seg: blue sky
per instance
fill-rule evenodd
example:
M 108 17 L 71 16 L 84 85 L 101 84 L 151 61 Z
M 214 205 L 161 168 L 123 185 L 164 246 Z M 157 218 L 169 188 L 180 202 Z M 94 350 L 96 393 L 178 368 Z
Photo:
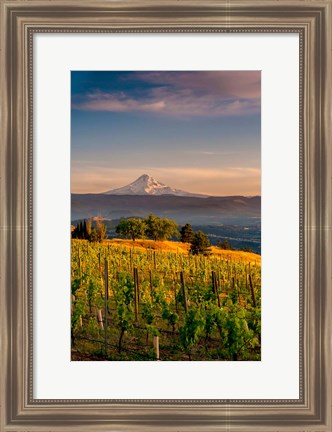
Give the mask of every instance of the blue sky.
M 126 185 L 145 173 L 172 187 L 194 192 L 220 196 L 229 195 L 260 195 L 261 122 L 260 105 L 260 71 L 215 71 L 143 72 L 74 71 L 71 75 L 72 107 L 71 120 L 71 181 L 73 193 L 97 193 Z

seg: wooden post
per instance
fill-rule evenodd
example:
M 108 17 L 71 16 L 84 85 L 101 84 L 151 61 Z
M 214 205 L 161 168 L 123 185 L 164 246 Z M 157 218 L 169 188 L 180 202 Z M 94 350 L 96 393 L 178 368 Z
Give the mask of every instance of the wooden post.
M 235 278 L 233 276 L 232 279 L 232 290 L 233 292 L 236 291 L 238 299 L 238 303 L 240 301 L 239 292 L 238 288 L 237 287 L 235 282 Z
M 140 294 L 139 283 L 138 270 L 136 267 L 136 283 L 137 287 L 138 301 L 138 305 L 140 301 Z
M 138 277 L 137 268 L 134 268 L 134 285 L 135 303 L 135 319 L 136 323 L 138 321 L 139 307 L 139 300 L 138 283 Z
M 74 310 L 74 304 L 76 299 L 74 294 L 73 296 L 72 294 L 71 301 L 71 310 L 72 314 Z
M 219 281 L 216 276 L 216 273 L 215 275 L 215 280 L 216 290 L 217 298 L 218 306 L 220 309 L 221 305 L 220 303 L 219 288 Z
M 177 295 L 176 287 L 174 277 L 173 275 L 173 280 L 172 282 L 174 295 L 175 305 L 176 311 L 178 314 L 178 310 Z
M 214 294 L 216 294 L 215 285 L 215 273 L 216 272 L 212 271 L 212 287 Z
M 159 336 L 154 336 L 154 345 L 156 356 L 156 360 L 160 360 L 159 345 Z
M 149 273 L 149 279 L 150 287 L 150 291 L 151 301 L 153 298 L 153 288 L 152 275 L 152 271 L 150 268 Z
M 218 284 L 215 271 L 212 271 L 212 284 L 214 293 L 217 299 L 218 305 L 219 308 L 221 306 L 220 302 L 219 293 Z
M 254 289 L 252 279 L 250 273 L 249 275 L 249 282 L 251 291 L 252 299 L 254 307 L 256 307 L 256 302 Z
M 153 254 L 154 258 L 154 270 L 156 270 L 156 251 L 154 251 L 154 256 Z
M 183 297 L 184 308 L 186 313 L 188 312 L 188 307 L 187 300 L 186 289 L 184 275 L 182 270 L 180 273 L 180 277 L 182 289 Z
M 108 319 L 108 263 L 107 259 L 105 259 L 104 270 L 105 291 L 105 302 L 104 306 L 105 312 L 104 310 L 105 319 L 105 323 L 104 327 L 105 337 L 104 335 L 105 341 L 105 355 L 107 355 L 107 339 Z
M 105 329 L 104 328 L 103 321 L 102 313 L 101 309 L 98 309 L 97 312 L 97 320 L 99 324 L 101 330 Z

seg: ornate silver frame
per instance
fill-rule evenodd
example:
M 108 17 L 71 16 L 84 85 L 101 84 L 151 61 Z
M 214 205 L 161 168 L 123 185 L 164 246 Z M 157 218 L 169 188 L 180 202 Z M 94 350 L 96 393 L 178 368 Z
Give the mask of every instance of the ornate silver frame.
M 331 431 L 331 269 L 329 263 L 331 255 L 331 147 L 332 31 L 332 0 L 244 0 L 240 1 L 192 0 L 133 0 L 129 1 L 57 0 L 7 1 L 1 2 L 1 168 L 1 318 L 1 431 L 114 431 L 180 430 L 185 431 L 217 430 L 266 431 Z M 32 141 L 33 137 L 32 48 L 33 35 L 41 32 L 266 32 L 297 32 L 300 36 L 300 183 L 301 291 L 300 398 L 296 400 L 48 400 L 33 399 L 32 340 L 32 247 Z

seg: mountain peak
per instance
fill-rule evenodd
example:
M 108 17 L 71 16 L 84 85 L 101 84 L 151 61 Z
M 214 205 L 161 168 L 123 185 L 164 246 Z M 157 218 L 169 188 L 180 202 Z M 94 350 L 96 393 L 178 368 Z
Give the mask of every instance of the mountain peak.
M 111 190 L 104 192 L 104 194 L 111 195 L 171 195 L 182 196 L 201 197 L 205 197 L 208 195 L 195 194 L 183 191 L 179 189 L 175 189 L 165 185 L 147 174 L 143 174 L 131 183 L 123 187 Z
M 147 174 L 143 174 L 135 181 L 142 180 L 146 180 L 150 178 L 151 177 Z

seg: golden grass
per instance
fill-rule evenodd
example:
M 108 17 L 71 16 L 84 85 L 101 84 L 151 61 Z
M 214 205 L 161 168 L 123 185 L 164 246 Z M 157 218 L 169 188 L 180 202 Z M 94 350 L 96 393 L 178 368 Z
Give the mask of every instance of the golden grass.
M 188 254 L 190 246 L 190 244 L 186 243 L 170 241 L 159 241 L 136 239 L 138 240 L 134 241 L 127 239 L 112 239 L 110 240 L 105 240 L 104 243 L 116 245 L 143 250 L 148 249 L 159 251 Z M 252 262 L 257 264 L 261 264 L 261 256 L 257 254 L 248 252 L 237 251 L 227 250 L 223 250 L 217 247 L 212 246 L 211 251 L 214 256 L 220 256 L 224 259 L 235 261 Z
M 233 261 L 254 262 L 258 264 L 262 263 L 261 262 L 261 256 L 258 254 L 253 253 L 249 252 L 225 250 L 223 250 L 214 246 L 213 245 L 212 250 L 213 255 L 219 256 L 221 255 L 224 259 L 228 259 Z

